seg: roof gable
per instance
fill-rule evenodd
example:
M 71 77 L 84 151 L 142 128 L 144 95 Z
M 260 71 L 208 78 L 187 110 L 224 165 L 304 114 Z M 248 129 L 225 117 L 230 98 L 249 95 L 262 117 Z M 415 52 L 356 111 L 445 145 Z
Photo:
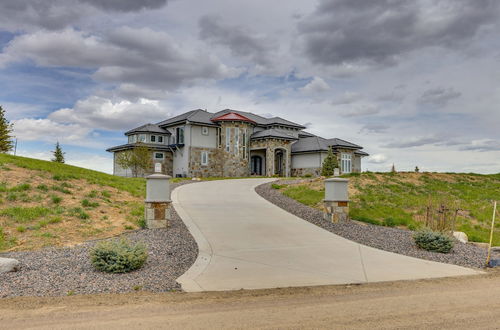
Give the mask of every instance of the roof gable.
M 241 121 L 253 123 L 255 124 L 255 121 L 254 121 L 250 119 L 245 116 L 235 112 L 230 112 L 228 113 L 227 113 L 211 119 L 213 122 L 222 121 Z

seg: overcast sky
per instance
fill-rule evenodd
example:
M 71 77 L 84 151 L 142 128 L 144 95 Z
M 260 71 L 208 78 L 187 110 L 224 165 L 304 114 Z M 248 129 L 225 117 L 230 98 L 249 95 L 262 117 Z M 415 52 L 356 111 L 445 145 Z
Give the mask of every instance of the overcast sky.
M 310 132 L 328 138 L 338 137 L 361 145 L 371 156 L 363 160 L 363 169 L 388 171 L 393 163 L 398 170 L 413 170 L 415 166 L 428 171 L 500 173 L 500 0 L 330 0 L 308 1 L 282 0 L 271 1 L 198 0 L 2 0 L 0 4 L 0 101 L 14 125 L 18 143 L 18 154 L 47 160 L 57 140 L 61 143 L 69 163 L 108 172 L 112 172 L 112 156 L 104 149 L 127 142 L 122 132 L 149 122 L 157 122 L 177 114 L 199 108 L 215 111 L 229 108 L 282 117 L 306 125 Z

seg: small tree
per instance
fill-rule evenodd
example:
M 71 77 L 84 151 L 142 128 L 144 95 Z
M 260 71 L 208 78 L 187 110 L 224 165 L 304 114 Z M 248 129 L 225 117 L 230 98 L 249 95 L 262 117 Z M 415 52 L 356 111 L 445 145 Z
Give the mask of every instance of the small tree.
M 152 166 L 152 162 L 151 151 L 148 147 L 141 143 L 138 143 L 133 149 L 118 153 L 117 155 L 116 162 L 120 167 L 131 170 L 134 177 L 138 177 L 140 174 L 149 172 Z
M 54 157 L 52 160 L 53 162 L 64 163 L 65 163 L 65 159 L 64 157 L 65 151 L 64 153 L 58 141 L 55 146 L 55 150 L 52 152 Z
M 5 112 L 1 105 L 0 106 L 0 153 L 6 153 L 12 150 L 13 148 L 13 138 L 11 134 L 13 130 L 13 126 L 5 117 Z
M 332 148 L 330 147 L 327 155 L 323 162 L 322 167 L 321 175 L 324 176 L 332 176 L 334 173 L 334 169 L 339 167 L 338 162 L 337 156 L 333 153 Z
M 391 173 L 396 173 L 396 169 L 394 164 L 392 164 L 391 171 Z
M 419 168 L 417 165 L 415 168 L 415 172 L 418 173 L 419 173 Z

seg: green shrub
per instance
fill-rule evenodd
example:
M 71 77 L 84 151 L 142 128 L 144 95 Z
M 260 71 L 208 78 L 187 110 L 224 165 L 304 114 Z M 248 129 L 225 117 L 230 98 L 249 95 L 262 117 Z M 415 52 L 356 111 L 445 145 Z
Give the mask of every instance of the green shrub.
M 427 230 L 423 230 L 425 231 L 420 231 L 414 234 L 414 240 L 417 246 L 428 251 L 431 251 L 443 253 L 449 253 L 453 247 L 454 243 L 451 238 L 441 233 Z
M 93 265 L 98 270 L 110 273 L 123 273 L 132 271 L 140 268 L 147 261 L 147 250 L 143 243 L 139 243 L 133 244 L 124 239 L 119 240 L 104 241 L 97 244 L 90 252 L 90 258 Z
M 284 185 L 281 185 L 273 183 L 272 185 L 271 183 L 271 187 L 274 189 L 278 190 L 284 187 Z
M 47 192 L 49 188 L 48 187 L 48 186 L 44 184 L 41 184 L 36 187 L 36 188 L 41 191 Z
M 312 174 L 308 173 L 303 176 L 305 178 L 311 178 L 312 176 Z
M 81 205 L 84 207 L 94 208 L 100 205 L 96 202 L 92 202 L 87 199 L 83 199 L 85 200 L 82 200 Z
M 24 226 L 19 226 L 15 229 L 19 232 L 22 233 L 26 231 L 26 227 Z
M 111 193 L 105 190 L 103 191 L 101 191 L 101 195 L 105 198 L 109 198 L 111 197 Z
M 52 203 L 56 204 L 60 204 L 62 200 L 62 198 L 56 195 L 52 195 L 51 198 Z

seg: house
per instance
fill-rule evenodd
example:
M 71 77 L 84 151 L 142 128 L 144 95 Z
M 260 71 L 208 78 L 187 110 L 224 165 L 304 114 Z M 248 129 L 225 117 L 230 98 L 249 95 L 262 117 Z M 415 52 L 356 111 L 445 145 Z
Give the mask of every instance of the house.
M 279 117 L 267 118 L 248 112 L 228 109 L 213 113 L 199 109 L 190 111 L 155 124 L 147 124 L 127 131 L 128 143 L 107 149 L 114 154 L 114 174 L 121 176 L 132 176 L 131 170 L 119 166 L 116 161 L 118 155 L 141 144 L 151 149 L 153 163 L 162 163 L 163 173 L 177 177 L 243 177 L 252 175 L 267 176 L 302 176 L 307 175 L 318 176 L 329 148 L 337 155 L 342 173 L 361 172 L 361 159 L 369 154 L 362 151 L 362 146 L 337 138 L 327 139 L 305 132 L 304 126 Z

